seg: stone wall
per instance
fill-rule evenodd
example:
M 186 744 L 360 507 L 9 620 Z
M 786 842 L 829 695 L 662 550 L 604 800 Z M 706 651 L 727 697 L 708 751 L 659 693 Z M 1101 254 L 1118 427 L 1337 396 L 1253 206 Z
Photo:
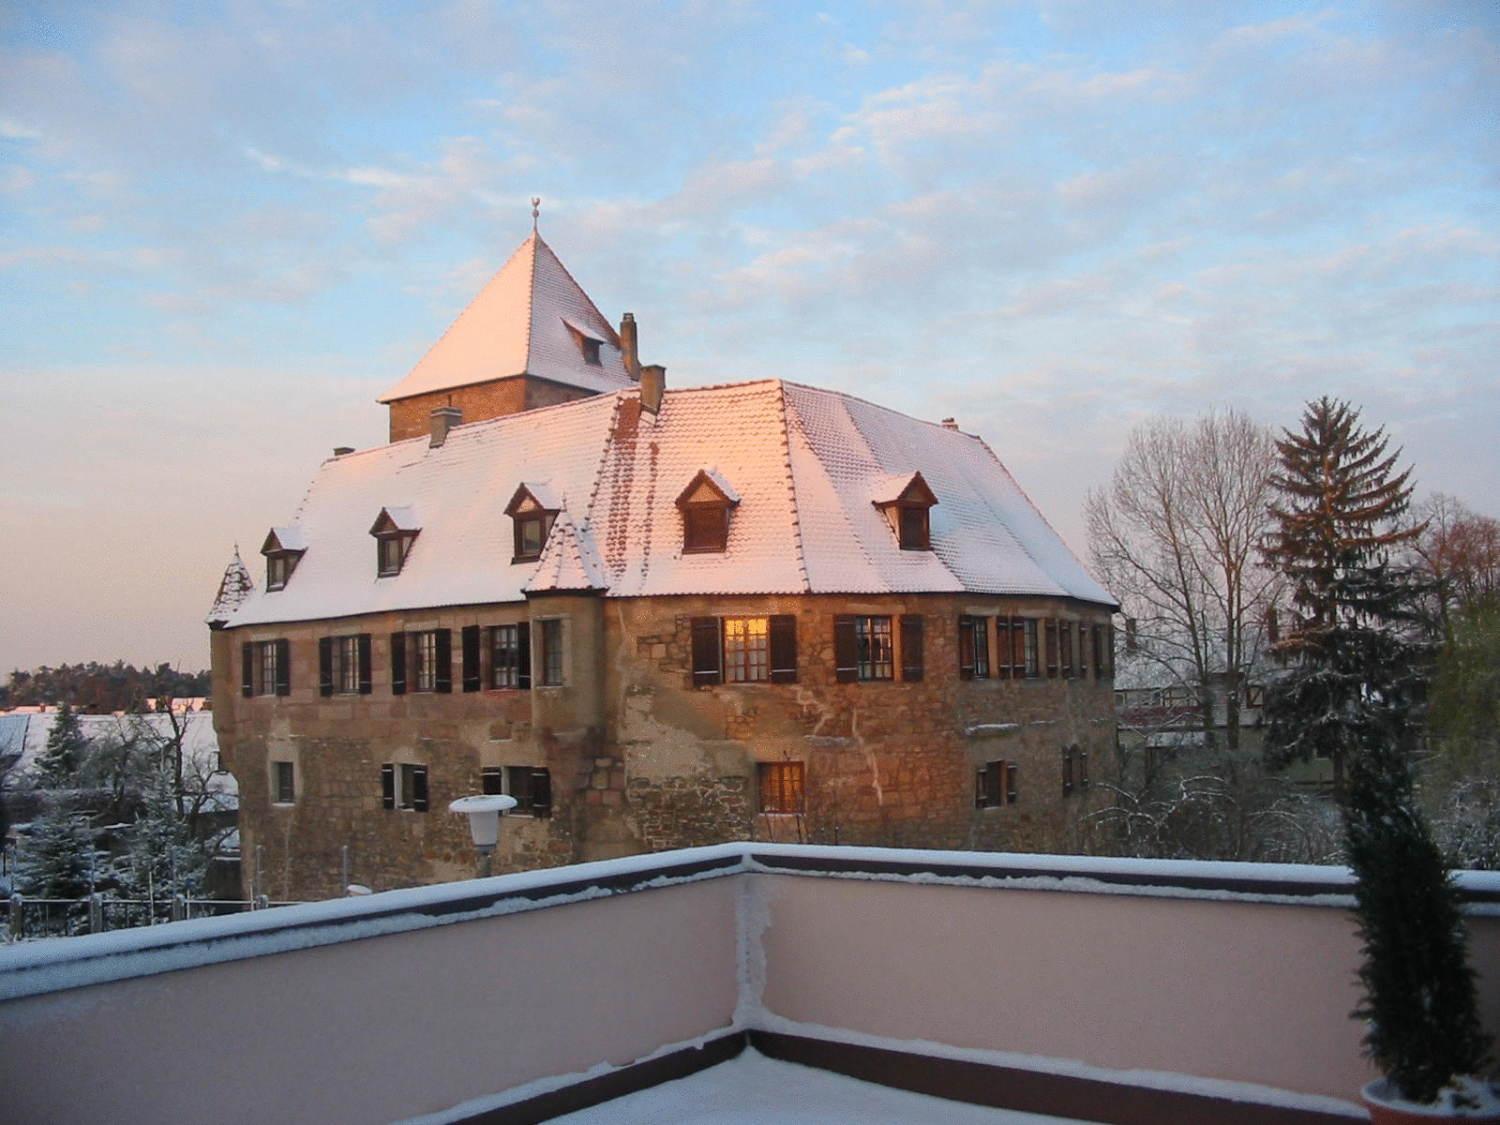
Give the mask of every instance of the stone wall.
M 454 797 L 479 791 L 481 768 L 500 765 L 546 767 L 552 780 L 552 816 L 507 818 L 495 870 L 510 870 L 737 839 L 1017 850 L 1070 850 L 1078 817 L 1099 800 L 1097 792 L 1062 793 L 1062 749 L 1071 744 L 1087 750 L 1096 779 L 1112 759 L 1114 730 L 1110 679 L 960 680 L 958 673 L 958 615 L 1056 616 L 1104 622 L 1102 609 L 1056 600 L 930 595 L 607 599 L 566 594 L 523 604 L 377 615 L 345 621 L 227 630 L 214 635 L 215 718 L 224 762 L 240 781 L 244 883 L 278 899 L 339 894 L 341 847 L 350 847 L 351 879 L 378 889 L 468 877 L 474 861 L 465 823 L 446 809 Z M 692 686 L 691 623 L 695 616 L 762 616 L 789 613 L 797 619 L 798 682 Z M 564 685 L 521 690 L 462 692 L 460 629 L 528 619 L 564 618 L 567 662 Z M 833 617 L 844 613 L 923 617 L 926 673 L 916 682 L 836 682 Z M 452 630 L 452 694 L 391 694 L 389 634 L 435 628 Z M 319 695 L 318 638 L 362 632 L 372 634 L 372 690 L 369 695 Z M 292 648 L 291 695 L 242 698 L 239 689 L 241 643 L 284 638 Z M 757 766 L 787 760 L 805 765 L 805 809 L 800 815 L 759 812 Z M 383 763 L 425 764 L 429 772 L 429 812 L 383 809 L 380 770 Z M 975 808 L 976 770 L 996 758 L 1019 765 L 1019 800 L 996 808 Z M 293 761 L 298 783 L 295 803 L 270 802 L 273 761 Z
M 470 386 L 418 395 L 389 403 L 389 440 L 393 442 L 430 434 L 432 410 L 450 404 L 459 408 L 465 423 L 513 414 L 532 409 L 590 397 L 592 392 L 525 376 L 514 376 Z

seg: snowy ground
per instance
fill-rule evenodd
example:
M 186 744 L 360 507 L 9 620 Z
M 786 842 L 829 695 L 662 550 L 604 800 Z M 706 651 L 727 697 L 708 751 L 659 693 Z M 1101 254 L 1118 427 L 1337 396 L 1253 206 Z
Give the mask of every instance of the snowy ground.
M 822 1070 L 770 1059 L 749 1048 L 735 1059 L 687 1077 L 554 1119 L 569 1125 L 811 1125 L 1059 1125 L 1064 1119 L 981 1107 L 870 1084 Z

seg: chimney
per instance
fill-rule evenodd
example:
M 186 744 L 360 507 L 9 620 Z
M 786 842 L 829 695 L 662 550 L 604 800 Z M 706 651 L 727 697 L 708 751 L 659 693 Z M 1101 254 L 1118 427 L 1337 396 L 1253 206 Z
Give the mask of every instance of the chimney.
M 665 389 L 665 367 L 660 365 L 648 365 L 640 368 L 640 400 L 642 409 L 656 416 L 660 409 Z
M 941 420 L 941 424 L 944 429 L 958 431 L 959 427 L 954 417 L 948 417 Z
M 354 452 L 354 448 L 346 446 L 339 446 L 333 448 L 333 456 L 337 458 Z
M 451 428 L 461 423 L 462 413 L 460 409 L 452 405 L 448 405 L 431 410 L 431 422 L 430 447 L 434 448 L 441 447 L 445 442 Z
M 633 313 L 627 311 L 623 315 L 619 330 L 620 344 L 624 363 L 628 374 L 632 380 L 639 382 L 641 377 L 638 346 L 637 326 Z

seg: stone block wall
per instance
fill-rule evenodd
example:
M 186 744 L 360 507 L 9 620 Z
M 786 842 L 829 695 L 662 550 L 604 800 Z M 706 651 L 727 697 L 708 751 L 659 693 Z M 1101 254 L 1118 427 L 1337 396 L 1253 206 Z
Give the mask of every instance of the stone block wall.
M 553 405 L 591 396 L 592 392 L 526 376 L 512 376 L 484 383 L 414 396 L 389 403 L 389 440 L 393 442 L 430 434 L 431 411 L 450 404 L 460 409 L 465 423 L 513 414 L 540 407 Z

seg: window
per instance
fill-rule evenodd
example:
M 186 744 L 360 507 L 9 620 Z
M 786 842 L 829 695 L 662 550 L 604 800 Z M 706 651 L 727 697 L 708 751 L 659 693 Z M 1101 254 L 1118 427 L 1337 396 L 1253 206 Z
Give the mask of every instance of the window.
M 1016 763 L 1003 760 L 994 760 L 986 763 L 976 771 L 976 790 L 975 807 L 980 808 L 993 808 L 1016 803 L 1019 795 L 1018 784 L 1018 767 Z
M 377 541 L 378 563 L 378 576 L 383 577 L 398 575 L 401 571 L 409 542 L 409 537 L 398 535 L 382 536 Z
M 514 520 L 514 561 L 534 560 L 540 557 L 554 518 L 552 514 L 543 512 L 518 516 Z
M 541 685 L 546 686 L 562 686 L 564 681 L 563 623 L 561 619 L 548 619 L 541 622 L 541 660 L 542 668 Z
M 717 553 L 726 551 L 731 509 L 739 503 L 739 496 L 716 470 L 703 469 L 698 472 L 678 497 L 676 503 L 682 514 L 684 534 L 683 549 L 685 553 Z
M 989 677 L 988 634 L 987 619 L 982 617 L 960 616 L 959 621 L 959 670 L 961 679 L 984 679 Z
M 1023 619 L 1021 623 L 1024 627 L 1023 645 L 1024 649 L 1024 675 L 1029 678 L 1037 678 L 1040 674 L 1038 625 L 1037 619 Z
M 286 696 L 290 694 L 290 644 L 286 639 L 243 643 L 242 648 L 242 695 L 246 697 L 276 695 Z
M 293 804 L 295 800 L 295 774 L 294 763 L 289 761 L 276 761 L 272 763 L 273 769 L 273 802 L 277 804 Z
M 584 361 L 587 365 L 596 366 L 601 366 L 600 350 L 601 341 L 585 337 L 580 340 L 580 347 Z
M 268 592 L 280 590 L 285 587 L 300 556 L 299 552 L 281 552 L 267 556 L 267 569 L 266 588 Z
M 497 766 L 483 768 L 481 777 L 483 794 L 507 794 L 517 799 L 517 805 L 510 815 L 523 815 L 541 818 L 551 816 L 551 788 L 549 769 L 529 766 Z
M 1065 797 L 1073 793 L 1075 789 L 1084 790 L 1089 789 L 1088 762 L 1088 753 L 1075 745 L 1065 748 L 1062 752 L 1062 792 Z
M 757 772 L 760 812 L 770 814 L 800 814 L 804 812 L 804 763 L 796 761 L 757 764 Z
M 264 541 L 260 551 L 266 560 L 266 591 L 272 592 L 284 589 L 307 546 L 300 527 L 295 526 L 273 527 Z
M 790 614 L 769 617 L 699 617 L 691 619 L 692 686 L 699 687 L 728 683 L 791 683 L 797 680 L 796 618 Z
M 899 507 L 899 539 L 901 550 L 930 550 L 929 508 L 925 505 L 904 504 Z
M 391 666 L 393 694 L 400 695 L 409 691 L 422 693 L 431 692 L 448 694 L 452 691 L 451 668 L 451 632 L 447 628 L 409 633 L 399 632 L 391 634 Z
M 893 679 L 894 657 L 892 638 L 892 619 L 888 616 L 852 616 L 840 615 L 835 620 L 835 643 L 836 677 L 839 682 L 870 681 L 888 681 Z
M 531 684 L 530 624 L 524 622 L 519 624 L 495 626 L 490 629 L 490 650 L 491 654 L 490 687 L 496 689 L 530 690 Z
M 383 808 L 423 812 L 428 811 L 428 771 L 426 765 L 398 764 L 385 764 L 381 768 Z
M 319 642 L 320 690 L 322 695 L 345 694 L 369 694 L 371 690 L 371 639 L 369 633 L 349 636 L 321 638 Z
M 1252 709 L 1264 708 L 1265 703 L 1265 689 L 1263 684 L 1249 684 L 1246 686 L 1245 707 Z
M 381 510 L 369 533 L 377 541 L 377 577 L 389 577 L 399 575 L 410 552 L 411 547 L 420 530 L 414 509 L 409 507 L 388 507 Z

